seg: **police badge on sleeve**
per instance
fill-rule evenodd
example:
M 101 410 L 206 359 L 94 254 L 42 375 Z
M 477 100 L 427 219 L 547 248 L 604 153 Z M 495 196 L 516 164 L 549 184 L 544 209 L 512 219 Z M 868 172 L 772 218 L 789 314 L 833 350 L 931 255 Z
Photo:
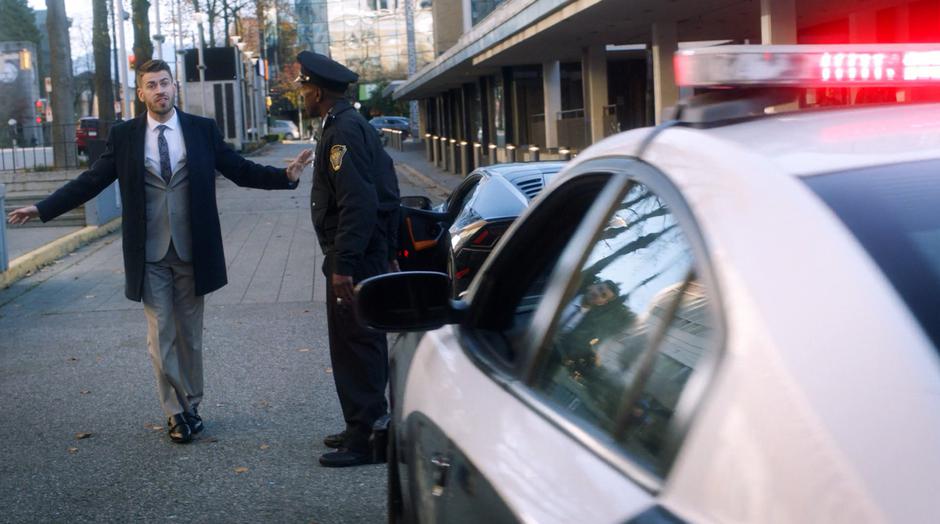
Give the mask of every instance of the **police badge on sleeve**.
M 330 150 L 329 155 L 331 166 L 334 172 L 336 172 L 340 170 L 344 156 L 348 148 L 344 145 L 333 145 Z

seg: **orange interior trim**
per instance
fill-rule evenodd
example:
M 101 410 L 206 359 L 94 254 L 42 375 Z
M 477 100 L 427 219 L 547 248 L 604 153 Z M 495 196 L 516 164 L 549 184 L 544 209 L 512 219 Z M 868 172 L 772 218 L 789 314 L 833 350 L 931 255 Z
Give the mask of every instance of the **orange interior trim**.
M 436 246 L 438 242 L 435 240 L 423 240 L 419 241 L 415 239 L 411 217 L 406 217 L 405 219 L 406 225 L 410 239 L 414 247 L 415 251 L 422 251 Z

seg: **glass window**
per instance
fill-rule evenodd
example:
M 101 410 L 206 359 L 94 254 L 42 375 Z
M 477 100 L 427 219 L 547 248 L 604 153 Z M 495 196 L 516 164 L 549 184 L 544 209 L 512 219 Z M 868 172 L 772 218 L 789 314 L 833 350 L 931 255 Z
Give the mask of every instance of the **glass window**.
M 940 351 L 940 239 L 940 214 L 937 210 L 937 204 L 940 200 L 940 179 L 937 175 L 940 162 L 933 160 L 877 167 L 809 177 L 804 180 L 833 210 L 861 243 L 899 293 L 938 351 Z
M 556 317 L 554 331 L 534 377 L 533 387 L 563 412 L 616 438 L 635 459 L 654 472 L 659 471 L 669 424 L 680 395 L 710 336 L 712 323 L 707 316 L 705 289 L 695 280 L 691 248 L 667 206 L 644 185 L 635 184 L 611 218 L 580 271 L 579 286 Z

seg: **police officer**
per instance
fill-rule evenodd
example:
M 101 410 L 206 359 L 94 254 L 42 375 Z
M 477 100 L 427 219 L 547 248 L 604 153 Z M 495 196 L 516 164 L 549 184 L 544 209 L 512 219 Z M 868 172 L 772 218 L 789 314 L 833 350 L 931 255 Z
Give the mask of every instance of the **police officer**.
M 301 66 L 300 83 L 308 116 L 322 118 L 322 128 L 314 159 L 314 178 L 311 199 L 312 218 L 320 245 L 325 255 L 323 270 L 327 280 L 327 312 L 331 358 L 335 383 L 346 426 L 343 432 L 325 437 L 324 444 L 336 450 L 320 456 L 320 464 L 330 467 L 354 466 L 373 462 L 369 441 L 373 424 L 387 412 L 386 390 L 388 369 L 386 336 L 363 327 L 356 320 L 352 306 L 354 285 L 363 279 L 397 269 L 394 259 L 397 236 L 399 190 L 392 160 L 382 147 L 378 133 L 343 96 L 348 85 L 358 79 L 358 75 L 340 64 L 320 54 L 304 51 L 296 57 Z

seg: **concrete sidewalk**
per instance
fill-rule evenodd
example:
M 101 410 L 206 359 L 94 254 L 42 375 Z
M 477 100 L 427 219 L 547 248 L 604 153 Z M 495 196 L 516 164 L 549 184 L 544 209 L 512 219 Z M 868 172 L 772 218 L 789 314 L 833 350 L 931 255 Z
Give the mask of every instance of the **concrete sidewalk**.
M 424 186 L 433 188 L 440 198 L 446 198 L 462 181 L 463 177 L 440 168 L 426 159 L 424 146 L 420 140 L 407 140 L 404 145 L 404 152 L 387 146 L 386 150 L 394 161 L 399 174 L 412 179 Z
M 124 299 L 122 241 L 116 231 L 0 291 L 0 398 L 7 400 L 0 407 L 0 438 L 0 507 L 5 508 L 0 522 L 160 522 L 178 520 L 201 522 L 305 522 L 356 523 L 385 521 L 385 465 L 345 469 L 319 468 L 316 457 L 325 451 L 321 437 L 343 428 L 329 357 L 322 258 L 310 218 L 311 171 L 307 169 L 296 191 L 261 191 L 241 188 L 221 177 L 216 184 L 229 284 L 211 295 L 206 302 L 204 345 L 206 396 L 200 409 L 207 430 L 192 445 L 180 446 L 168 442 L 146 347 L 146 324 L 141 304 Z M 282 167 L 308 145 L 278 144 L 253 157 L 259 162 Z M 399 181 L 403 194 L 421 194 L 423 187 L 404 175 Z

